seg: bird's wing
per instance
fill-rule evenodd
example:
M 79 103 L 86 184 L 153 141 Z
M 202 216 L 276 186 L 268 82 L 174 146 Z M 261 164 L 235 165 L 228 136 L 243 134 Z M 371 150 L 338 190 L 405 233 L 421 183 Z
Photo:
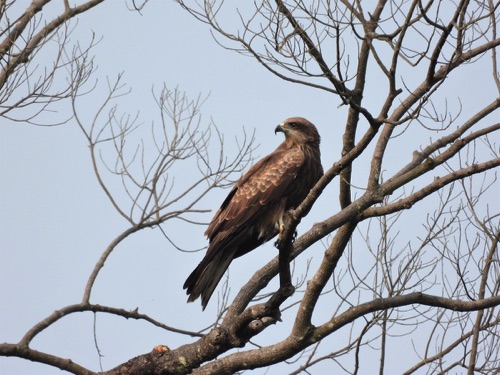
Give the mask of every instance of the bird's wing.
M 266 208 L 280 201 L 286 193 L 304 162 L 304 154 L 298 147 L 287 150 L 277 150 L 261 160 L 250 169 L 236 184 L 227 197 L 209 225 L 205 233 L 211 240 L 220 232 L 224 232 L 228 235 L 240 228 L 248 225 L 258 220 L 261 216 L 266 214 Z

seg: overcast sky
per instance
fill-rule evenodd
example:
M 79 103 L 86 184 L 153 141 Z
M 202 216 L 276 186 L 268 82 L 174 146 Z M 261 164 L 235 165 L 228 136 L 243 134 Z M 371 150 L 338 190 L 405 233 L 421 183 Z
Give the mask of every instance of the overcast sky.
M 221 48 L 213 39 L 207 26 L 197 21 L 171 1 L 153 1 L 139 14 L 127 10 L 123 2 L 105 3 L 79 17 L 71 38 L 85 44 L 93 32 L 100 41 L 93 51 L 95 55 L 97 89 L 80 100 L 82 116 L 91 115 L 99 105 L 106 86 L 106 78 L 112 79 L 124 71 L 123 81 L 132 89 L 131 94 L 117 102 L 121 111 L 139 114 L 147 136 L 150 122 L 158 120 L 151 88 L 160 89 L 164 82 L 170 89 L 178 88 L 194 100 L 198 95 L 209 96 L 202 109 L 202 124 L 213 122 L 222 130 L 228 146 L 245 130 L 249 134 L 255 131 L 257 158 L 271 152 L 282 140 L 281 134 L 275 135 L 274 128 L 287 117 L 302 116 L 316 124 L 322 137 L 322 158 L 326 169 L 340 154 L 342 127 L 345 122 L 345 108 L 338 108 L 339 98 L 306 87 L 284 82 L 267 71 L 253 59 Z M 127 226 L 127 222 L 117 214 L 98 185 L 92 170 L 86 140 L 73 120 L 64 125 L 53 127 L 38 127 L 22 124 L 0 123 L 0 221 L 0 281 L 1 285 L 0 314 L 0 342 L 17 342 L 28 329 L 58 308 L 80 301 L 89 275 L 104 249 Z M 187 304 L 182 285 L 186 277 L 202 258 L 202 253 L 190 254 L 177 252 L 158 230 L 145 230 L 126 240 L 110 257 L 96 283 L 91 302 L 130 309 L 136 308 L 167 324 L 189 330 L 201 329 L 212 322 L 217 303 L 216 294 L 203 314 L 198 303 Z M 148 352 L 158 343 L 174 347 L 191 340 L 156 329 L 148 324 L 100 314 L 97 319 L 97 334 L 105 370 L 135 356 Z M 92 314 L 77 314 L 64 319 L 39 336 L 33 343 L 33 347 L 67 358 L 95 370 L 99 369 L 99 360 L 94 344 Z M 271 243 L 231 265 L 232 295 L 253 273 L 277 253 Z M 163 229 L 188 250 L 205 246 L 204 227 L 168 222 Z M 0 357 L 0 373 L 5 374 L 61 374 L 60 370 L 18 359 Z M 216 210 L 227 192 L 221 190 L 211 195 L 204 208 Z M 69 102 L 65 102 L 59 113 L 48 113 L 44 119 L 57 121 L 68 110 Z M 304 226 L 325 217 L 313 211 Z M 123 197 L 119 180 L 109 181 Z M 475 100 L 490 97 L 489 93 L 478 92 Z M 334 198 L 322 202 L 335 206 L 336 193 L 332 193 Z M 451 84 L 447 89 L 453 95 L 459 89 Z M 213 213 L 200 217 L 200 221 L 209 221 Z M 271 327 L 271 334 L 279 335 L 279 327 Z M 412 149 L 399 162 L 409 161 Z M 321 244 L 316 244 L 317 252 L 322 253 Z M 182 181 L 184 173 L 176 178 Z

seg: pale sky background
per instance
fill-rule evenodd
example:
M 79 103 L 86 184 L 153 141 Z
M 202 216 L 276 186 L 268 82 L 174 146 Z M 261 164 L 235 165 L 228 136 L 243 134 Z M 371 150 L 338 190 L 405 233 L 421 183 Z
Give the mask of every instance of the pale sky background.
M 325 170 L 339 157 L 346 110 L 338 107 L 339 99 L 316 90 L 283 81 L 268 72 L 254 60 L 223 49 L 211 37 L 208 26 L 199 22 L 171 1 L 153 1 L 139 14 L 127 10 L 122 1 L 105 3 L 79 17 L 71 40 L 88 41 L 92 30 L 102 40 L 93 50 L 97 68 L 98 89 L 81 99 L 82 113 L 91 115 L 100 102 L 106 78 L 125 72 L 123 80 L 132 90 L 131 94 L 117 102 L 121 109 L 134 114 L 139 110 L 147 134 L 151 120 L 159 120 L 151 92 L 152 87 L 159 88 L 165 83 L 171 89 L 177 87 L 194 100 L 198 95 L 211 94 L 202 108 L 202 123 L 214 122 L 223 132 L 228 145 L 245 129 L 249 135 L 255 130 L 257 158 L 270 152 L 282 141 L 281 134 L 274 136 L 274 127 L 289 116 L 302 116 L 316 124 L 322 137 L 322 157 Z M 106 246 L 127 226 L 127 222 L 116 213 L 98 186 L 92 171 L 86 141 L 73 120 L 64 125 L 50 128 L 8 123 L 0 124 L 0 287 L 0 342 L 17 342 L 29 328 L 60 307 L 79 302 L 90 273 Z M 143 312 L 169 325 L 190 330 L 201 329 L 212 322 L 217 303 L 216 293 L 206 311 L 202 312 L 198 302 L 187 304 L 182 284 L 187 276 L 202 258 L 202 253 L 190 254 L 177 252 L 168 242 L 158 229 L 143 231 L 129 238 L 114 251 L 97 280 L 91 302 Z M 172 348 L 194 340 L 162 331 L 144 322 L 128 320 L 100 313 L 97 318 L 97 334 L 104 370 L 109 369 L 133 357 L 150 351 L 155 345 L 164 344 Z M 71 359 L 96 371 L 100 365 L 93 339 L 93 315 L 85 312 L 64 318 L 34 340 L 33 348 Z M 250 276 L 277 253 L 271 243 L 233 263 L 230 270 L 233 295 Z M 163 228 L 186 248 L 198 248 L 206 245 L 203 227 L 167 222 Z M 15 358 L 0 358 L 0 374 L 60 374 L 61 370 Z M 476 87 L 485 87 L 464 104 L 464 115 L 482 101 L 491 101 L 493 91 L 487 84 L 492 74 L 477 72 Z M 199 219 L 208 222 L 228 191 L 216 191 L 203 206 L 214 211 Z M 428 141 L 424 139 L 419 143 L 399 148 L 404 152 L 393 160 L 398 167 L 409 161 L 413 150 Z M 319 206 L 336 208 L 337 188 L 336 182 L 327 190 Z M 298 230 L 303 232 L 312 223 L 328 216 L 316 206 Z M 458 79 L 442 89 L 454 104 L 463 86 Z M 70 102 L 65 102 L 59 113 L 47 114 L 47 119 L 64 117 Z M 394 358 L 411 353 L 392 345 Z M 378 93 L 372 92 L 365 103 L 376 103 Z M 269 329 L 271 335 L 280 335 L 279 324 Z M 322 254 L 322 244 L 315 244 L 314 249 Z M 112 183 L 119 195 L 120 182 Z M 302 260 L 313 257 L 311 250 Z M 391 366 L 400 369 L 396 360 Z M 418 206 L 412 215 L 418 216 Z

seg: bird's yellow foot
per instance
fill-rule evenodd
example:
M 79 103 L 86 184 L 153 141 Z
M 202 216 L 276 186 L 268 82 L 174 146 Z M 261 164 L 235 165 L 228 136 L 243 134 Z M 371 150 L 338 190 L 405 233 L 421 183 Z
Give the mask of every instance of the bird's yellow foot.
M 282 243 L 282 239 L 285 228 L 284 224 L 279 224 L 278 231 L 278 237 L 274 244 L 275 247 L 279 248 L 280 244 Z
M 282 240 L 282 236 L 285 230 L 285 226 L 284 224 L 280 224 L 279 228 L 278 241 L 281 241 Z

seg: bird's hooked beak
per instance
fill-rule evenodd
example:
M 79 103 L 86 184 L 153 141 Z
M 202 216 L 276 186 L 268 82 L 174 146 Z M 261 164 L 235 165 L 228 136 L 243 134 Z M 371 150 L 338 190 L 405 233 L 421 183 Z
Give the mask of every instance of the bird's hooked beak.
M 285 131 L 284 127 L 285 123 L 282 123 L 278 125 L 275 129 L 275 134 L 279 133 L 277 132 L 281 132 L 285 133 Z

